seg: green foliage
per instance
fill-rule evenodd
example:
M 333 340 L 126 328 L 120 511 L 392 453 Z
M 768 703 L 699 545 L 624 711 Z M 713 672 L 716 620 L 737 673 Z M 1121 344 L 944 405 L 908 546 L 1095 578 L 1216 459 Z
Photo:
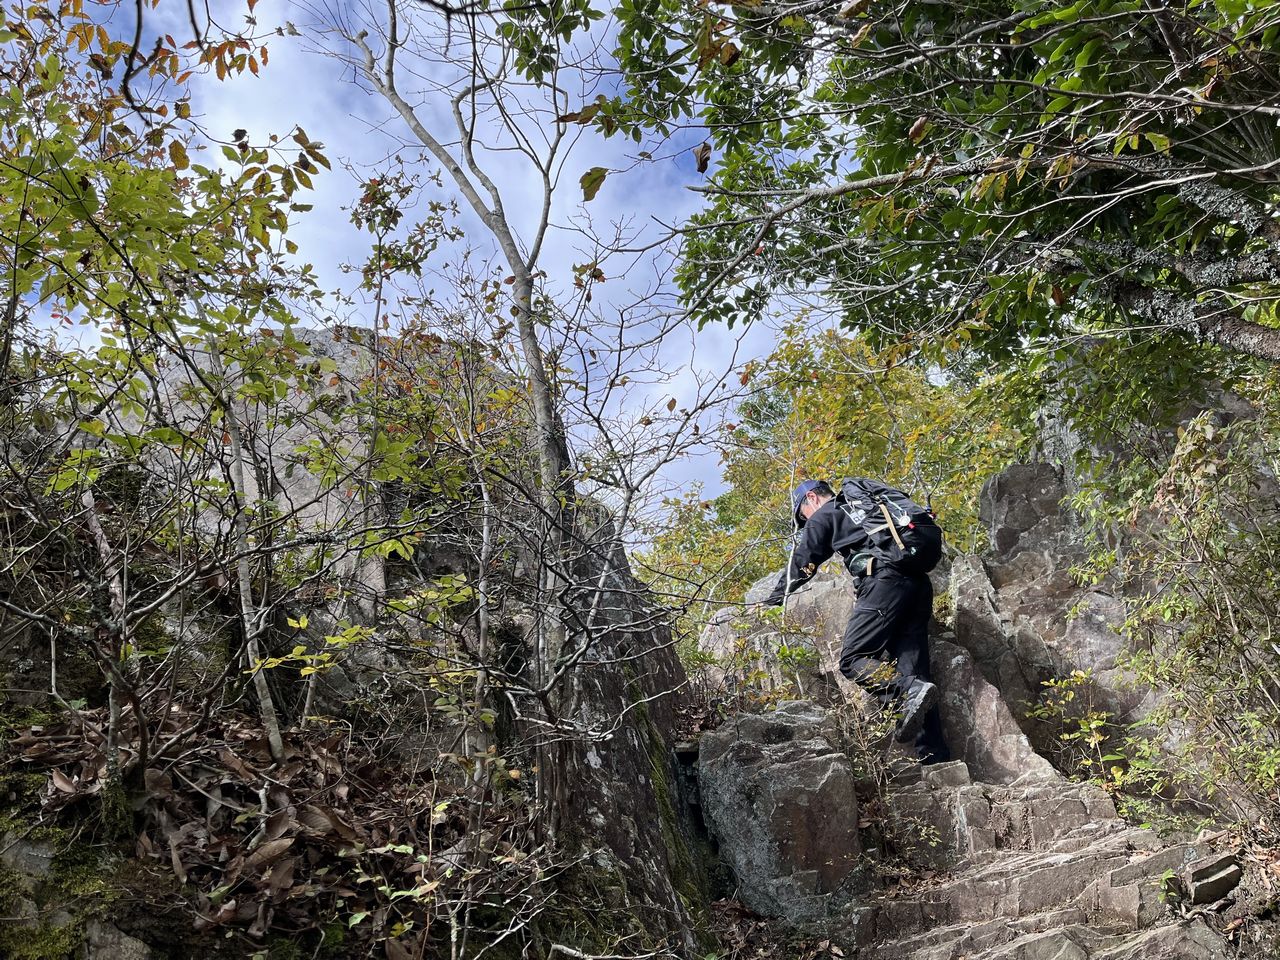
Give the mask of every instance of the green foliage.
M 774 353 L 743 376 L 754 389 L 725 447 L 723 471 L 729 491 L 709 502 L 695 491 L 668 505 L 674 517 L 641 560 L 655 589 L 672 597 L 691 599 L 708 586 L 717 599 L 736 599 L 753 581 L 782 566 L 791 532 L 790 491 L 802 477 L 825 477 L 835 484 L 843 476 L 874 476 L 912 492 L 922 502 L 930 500 L 953 547 L 973 551 L 984 535 L 977 517 L 977 494 L 982 483 L 1012 457 L 1019 447 L 1020 433 L 989 400 L 1000 384 L 987 378 L 970 387 L 930 377 L 909 366 L 899 366 L 875 352 L 861 339 L 824 334 L 816 336 L 800 322 L 790 327 Z
M 1123 627 L 1132 649 L 1123 662 L 1139 689 L 1150 687 L 1165 693 L 1140 728 L 1129 732 L 1124 749 L 1128 765 L 1118 781 L 1142 779 L 1147 794 L 1200 797 L 1227 807 L 1238 801 L 1273 812 L 1280 783 L 1280 713 L 1274 701 L 1275 678 L 1280 674 L 1280 656 L 1270 639 L 1276 632 L 1277 561 L 1280 557 L 1280 499 L 1274 481 L 1280 411 L 1275 399 L 1276 375 L 1269 371 L 1235 379 L 1233 396 L 1218 393 L 1215 405 L 1231 412 L 1203 412 L 1177 427 L 1151 433 L 1146 456 L 1118 456 L 1100 461 L 1072 503 L 1093 537 L 1094 553 L 1080 573 L 1091 580 L 1107 579 L 1125 600 L 1129 616 Z
M 1008 0 L 998 3 L 833 5 L 798 17 L 775 17 L 772 9 L 743 4 L 724 12 L 681 0 L 629 0 L 619 5 L 618 57 L 629 80 L 628 115 L 665 136 L 679 119 L 696 117 L 707 126 L 719 163 L 704 211 L 691 219 L 678 279 L 689 304 L 705 319 L 733 323 L 761 316 L 776 292 L 821 290 L 851 328 L 937 359 L 971 350 L 1004 360 L 1031 343 L 1063 348 L 1082 332 L 1134 328 L 1189 332 L 1275 360 L 1277 275 L 1268 252 L 1280 231 L 1271 211 L 1278 194 L 1270 170 L 1280 146 L 1270 110 L 1280 92 L 1280 10 L 1268 0 L 1153 8 L 1118 0 Z
M 742 613 L 725 623 L 735 638 L 732 648 L 717 656 L 698 651 L 691 639 L 680 651 L 687 670 L 723 677 L 720 683 L 706 693 L 715 696 L 717 714 L 772 708 L 783 701 L 803 698 L 806 694 L 805 676 L 811 675 L 819 660 L 812 631 L 785 619 L 779 608 L 757 608 Z
M 1059 764 L 1073 767 L 1084 777 L 1113 793 L 1123 785 L 1125 769 L 1117 764 L 1125 760 L 1123 755 L 1115 753 L 1109 746 L 1117 735 L 1118 726 L 1112 714 L 1095 706 L 1093 695 L 1094 686 L 1091 671 L 1076 669 L 1069 676 L 1043 681 L 1043 696 L 1026 713 L 1027 718 L 1058 724 L 1063 728 L 1058 736 L 1073 762 Z

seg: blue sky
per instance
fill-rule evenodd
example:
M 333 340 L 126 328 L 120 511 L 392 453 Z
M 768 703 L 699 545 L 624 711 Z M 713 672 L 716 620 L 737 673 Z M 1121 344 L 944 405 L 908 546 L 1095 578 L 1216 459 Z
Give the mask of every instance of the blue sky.
M 269 36 L 270 63 L 255 76 L 247 72 L 221 81 L 209 74 L 191 78 L 193 114 L 212 139 L 231 140 L 232 130 L 247 129 L 251 143 L 265 144 L 270 134 L 285 137 L 297 124 L 314 140 L 322 141 L 334 169 L 316 178 L 311 211 L 299 217 L 290 234 L 326 289 L 353 288 L 354 278 L 341 272 L 340 264 L 361 262 L 368 248 L 368 238 L 351 225 L 347 209 L 357 197 L 359 176 L 397 156 L 431 174 L 439 168 L 435 162 L 422 163 L 423 149 L 411 140 L 405 126 L 382 98 L 354 81 L 352 68 L 318 50 L 348 49 L 341 40 L 320 37 L 312 8 L 282 0 L 260 0 L 254 11 L 260 31 L 294 23 L 302 36 Z M 704 139 L 697 129 L 684 130 L 657 148 L 582 128 L 562 172 L 541 264 L 550 291 L 572 291 L 573 266 L 591 258 L 590 230 L 608 238 L 621 223 L 635 238 L 653 240 L 663 233 L 658 223 L 677 224 L 700 206 L 700 197 L 687 188 L 705 182 L 690 151 Z M 774 332 L 761 326 L 746 332 L 711 326 L 697 333 L 686 328 L 665 339 L 659 351 L 661 364 L 674 373 L 662 383 L 630 394 L 625 402 L 636 410 L 675 398 L 683 405 L 696 394 L 698 378 L 770 351 Z M 643 257 L 627 261 L 623 277 L 612 277 L 596 291 L 593 307 L 604 318 L 641 296 L 672 297 L 668 259 Z M 527 159 L 499 148 L 481 152 L 480 159 L 500 185 L 516 231 L 526 235 L 537 211 L 534 173 Z M 709 453 L 673 464 L 663 474 L 669 493 L 702 483 L 708 495 L 721 490 L 715 454 Z M 496 257 L 496 246 L 480 222 L 460 203 L 464 240 L 453 249 L 437 252 L 438 263 L 455 262 L 469 249 L 476 258 Z M 191 34 L 184 3 L 166 2 L 150 13 L 149 29 L 172 34 L 180 44 Z M 600 165 L 612 171 L 594 200 L 584 206 L 578 180 L 587 169 Z M 237 29 L 243 22 L 242 0 L 216 0 L 211 9 L 224 28 Z M 588 103 L 597 93 L 614 93 L 606 74 L 587 75 L 570 95 Z M 435 93 L 420 100 L 423 119 L 445 117 L 445 96 Z M 451 84 L 447 65 L 423 66 L 425 83 Z M 131 26 L 132 7 L 117 8 L 115 31 Z M 431 189 L 437 199 L 457 196 L 446 176 L 443 190 Z M 223 162 L 216 150 L 192 158 L 203 163 Z M 653 150 L 654 161 L 637 162 L 641 149 Z M 341 7 L 341 16 L 352 16 L 353 7 Z M 408 98 L 413 86 L 406 79 L 403 88 Z

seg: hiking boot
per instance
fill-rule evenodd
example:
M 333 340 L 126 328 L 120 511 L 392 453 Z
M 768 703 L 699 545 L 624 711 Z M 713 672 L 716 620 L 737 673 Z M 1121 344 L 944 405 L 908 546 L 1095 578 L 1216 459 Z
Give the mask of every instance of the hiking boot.
M 919 679 L 913 679 L 909 688 L 902 701 L 902 715 L 894 738 L 900 743 L 912 742 L 919 734 L 928 713 L 938 702 L 940 691 L 935 684 Z

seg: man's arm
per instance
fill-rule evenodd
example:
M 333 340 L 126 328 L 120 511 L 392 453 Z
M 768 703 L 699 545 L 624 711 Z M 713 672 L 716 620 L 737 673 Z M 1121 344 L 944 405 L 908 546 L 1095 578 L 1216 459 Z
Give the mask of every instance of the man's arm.
M 771 594 L 763 602 L 767 605 L 774 606 L 781 605 L 788 592 L 792 592 L 810 580 L 822 564 L 832 556 L 834 510 L 822 510 L 814 515 L 805 525 L 801 540 L 792 553 L 789 568 L 784 570 Z

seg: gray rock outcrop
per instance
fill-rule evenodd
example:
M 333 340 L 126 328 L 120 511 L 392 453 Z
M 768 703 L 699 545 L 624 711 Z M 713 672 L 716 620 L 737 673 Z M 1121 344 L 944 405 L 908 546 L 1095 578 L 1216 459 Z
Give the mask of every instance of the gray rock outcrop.
M 1075 670 L 1089 671 L 1094 705 L 1124 724 L 1141 720 L 1158 699 L 1151 690 L 1132 687 L 1120 663 L 1127 644 L 1119 629 L 1126 618 L 1123 599 L 1108 582 L 1083 587 L 1070 572 L 1088 556 L 1073 518 L 1061 502 L 1068 492 L 1059 470 L 1048 464 L 1017 464 L 994 477 L 983 487 L 980 514 L 989 527 L 991 548 L 987 555 L 960 557 L 952 571 L 956 642 L 968 651 L 983 677 L 999 689 L 1035 746 L 1046 754 L 1056 746 L 1058 730 L 1028 717 L 1027 710 L 1041 699 L 1045 681 L 1070 675 Z
M 579 723 L 600 729 L 599 735 L 566 744 L 565 759 L 574 791 L 567 810 L 585 846 L 594 850 L 593 864 L 625 889 L 612 908 L 635 918 L 635 926 L 649 936 L 667 932 L 670 944 L 692 950 L 696 913 L 708 899 L 707 879 L 696 854 L 695 831 L 680 796 L 674 738 L 681 693 L 688 681 L 673 642 L 668 614 L 633 574 L 620 542 L 609 530 L 597 529 L 592 541 L 606 546 L 582 556 L 576 573 L 579 582 L 601 584 L 591 647 L 583 652 L 574 680 Z
M 86 937 L 83 956 L 85 960 L 150 960 L 154 955 L 150 948 L 139 940 L 125 934 L 112 924 L 93 919 L 86 927 Z
M 785 919 L 840 945 L 847 957 L 869 960 L 1227 960 L 1228 944 L 1200 922 L 1185 922 L 1174 906 L 1191 901 L 1190 882 L 1212 882 L 1202 896 L 1228 897 L 1241 876 L 1233 858 L 1202 842 L 1170 842 L 1121 820 L 1108 793 L 1092 785 L 1047 777 L 1005 785 L 974 782 L 965 763 L 902 766 L 888 800 L 899 854 L 926 878 L 906 888 L 873 892 L 869 864 L 884 853 L 861 843 L 856 779 L 847 757 L 833 746 L 827 712 L 811 702 L 787 702 L 771 713 L 739 716 L 702 738 L 699 777 L 706 822 L 737 882 L 739 899 L 756 912 Z
M 866 883 L 857 869 L 860 855 L 856 778 L 850 759 L 828 739 L 826 713 L 812 703 L 790 702 L 767 714 L 743 714 L 702 737 L 698 769 L 703 816 L 738 884 L 738 898 L 757 913 L 803 922 L 824 918 L 848 902 Z

